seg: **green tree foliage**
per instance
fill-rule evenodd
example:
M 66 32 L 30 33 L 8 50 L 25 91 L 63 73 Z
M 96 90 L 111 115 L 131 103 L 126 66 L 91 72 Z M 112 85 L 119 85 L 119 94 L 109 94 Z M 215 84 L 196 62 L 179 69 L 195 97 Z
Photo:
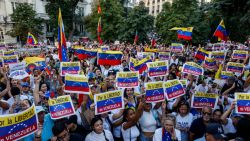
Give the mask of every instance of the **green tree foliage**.
M 101 14 L 99 14 L 97 13 L 98 3 L 94 3 L 92 9 L 92 13 L 86 17 L 84 19 L 84 24 L 88 32 L 91 33 L 92 37 L 96 39 L 98 20 L 101 15 L 101 21 L 102 31 L 101 36 L 102 40 L 111 41 L 118 39 L 118 36 L 125 33 L 120 32 L 122 31 L 121 30 L 124 25 L 124 17 L 125 13 L 121 3 L 120 0 L 107 0 L 103 1 L 100 1 L 101 10 L 102 10 Z
M 64 26 L 66 37 L 67 39 L 71 39 L 73 35 L 73 34 L 77 32 L 76 29 L 75 24 L 78 23 L 79 23 L 79 15 L 78 15 L 75 13 L 76 7 L 79 1 L 80 0 L 48 0 L 48 1 L 45 7 L 50 19 L 48 22 L 48 24 L 52 26 L 54 34 L 55 35 L 57 35 L 58 20 L 58 16 L 59 6 L 61 9 Z
M 41 25 L 42 19 L 38 18 L 36 18 L 36 13 L 33 9 L 32 6 L 26 3 L 20 3 L 13 12 L 14 13 L 10 15 L 12 22 L 14 22 L 13 27 L 10 31 L 7 32 L 7 34 L 13 37 L 19 37 L 22 43 L 25 43 L 27 39 L 28 32 L 30 32 L 37 37 L 38 37 L 38 35 L 42 34 L 41 31 L 42 27 Z
M 133 43 L 136 31 L 137 29 L 139 39 L 138 42 L 140 43 L 144 42 L 148 40 L 147 33 L 149 33 L 153 28 L 154 21 L 154 17 L 148 14 L 148 8 L 146 8 L 144 2 L 140 2 L 138 6 L 136 6 L 129 12 L 128 16 L 125 20 L 125 23 L 122 29 L 123 31 L 121 35 L 120 33 L 119 39 L 121 40 L 128 41 L 131 43 Z

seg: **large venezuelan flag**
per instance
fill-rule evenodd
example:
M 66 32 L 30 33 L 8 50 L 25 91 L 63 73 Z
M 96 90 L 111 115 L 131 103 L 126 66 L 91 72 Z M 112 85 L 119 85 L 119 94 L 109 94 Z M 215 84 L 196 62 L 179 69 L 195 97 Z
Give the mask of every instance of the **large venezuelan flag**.
M 130 60 L 129 67 L 131 71 L 139 71 L 139 74 L 143 74 L 141 73 L 147 69 L 147 64 L 145 63 L 152 62 L 151 56 L 147 56 L 147 57 L 142 59 L 142 60 L 139 61 L 131 57 Z
M 216 30 L 214 33 L 214 36 L 218 37 L 218 40 L 222 40 L 227 41 L 228 37 L 228 34 L 226 30 L 225 25 L 223 20 L 222 19 Z
M 121 60 L 123 55 L 122 56 L 122 52 L 118 51 L 104 51 L 106 52 L 99 51 L 97 57 L 98 55 L 97 59 L 98 57 L 98 64 L 101 65 L 110 65 L 112 66 L 121 64 Z
M 58 53 L 60 61 L 66 62 L 67 60 L 67 50 L 66 41 L 64 29 L 64 26 L 62 18 L 61 10 L 59 7 L 58 23 Z
M 204 58 L 209 56 L 209 52 L 203 49 L 204 48 L 199 48 L 196 53 L 195 56 L 195 58 L 202 60 L 204 60 L 206 59 Z
M 28 33 L 27 44 L 30 45 L 37 45 L 38 43 L 34 36 L 34 35 L 29 32 Z
M 89 58 L 93 58 L 97 56 L 97 51 L 96 50 L 92 50 L 80 49 L 75 49 L 74 53 L 77 57 L 78 56 L 79 59 L 82 60 Z
M 178 39 L 191 40 L 192 39 L 192 35 L 193 27 L 190 27 L 186 28 L 182 28 L 181 30 L 177 30 L 177 33 Z

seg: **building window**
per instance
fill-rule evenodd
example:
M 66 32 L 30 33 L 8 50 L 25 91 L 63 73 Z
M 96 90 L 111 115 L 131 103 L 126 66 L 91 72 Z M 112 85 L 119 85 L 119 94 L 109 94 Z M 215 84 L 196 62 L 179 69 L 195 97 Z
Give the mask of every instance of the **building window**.
M 160 0 L 157 0 L 157 2 L 160 2 Z
M 84 32 L 84 28 L 83 25 L 80 25 L 80 32 L 83 33 Z
M 84 8 L 83 7 L 79 7 L 79 14 L 80 16 L 84 16 Z
M 19 4 L 18 2 L 11 2 L 12 8 L 13 12 Z
M 4 34 L 2 29 L 0 27 L 0 42 L 4 42 Z
M 52 29 L 50 25 L 48 24 L 46 24 L 46 31 L 48 32 L 52 32 Z
M 153 3 L 154 5 L 155 1 L 156 0 L 153 0 L 152 4 Z

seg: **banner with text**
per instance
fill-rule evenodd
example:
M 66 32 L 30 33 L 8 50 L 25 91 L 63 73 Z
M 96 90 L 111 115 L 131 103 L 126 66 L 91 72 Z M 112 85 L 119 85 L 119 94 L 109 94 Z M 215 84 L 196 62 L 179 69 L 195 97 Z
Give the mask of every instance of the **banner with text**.
M 9 65 L 10 64 L 17 63 L 18 62 L 18 58 L 17 55 L 14 55 L 10 56 L 2 56 L 4 66 L 5 65 Z
M 171 46 L 171 52 L 182 52 L 183 50 L 183 45 L 179 43 L 172 43 Z
M 184 64 L 182 68 L 182 73 L 184 73 L 191 74 L 196 76 L 203 75 L 204 71 L 202 67 L 199 65 L 193 62 L 188 62 Z
M 228 62 L 227 65 L 226 71 L 235 72 L 239 73 L 243 73 L 245 65 L 244 67 L 244 64 L 240 63 Z
M 90 92 L 88 81 L 88 79 L 83 75 L 78 75 L 66 74 L 65 77 L 65 84 L 64 91 L 70 93 L 74 93 L 89 94 Z
M 232 59 L 238 59 L 242 60 L 247 59 L 248 55 L 248 51 L 238 50 L 233 50 Z
M 196 93 L 192 95 L 192 100 L 191 105 L 193 108 L 197 108 L 210 107 L 214 109 L 217 105 L 218 99 L 218 95 L 216 94 L 210 93 L 196 92 Z
M 66 76 L 64 75 L 68 73 L 69 74 L 78 74 L 80 70 L 80 62 L 61 62 L 60 64 L 61 76 Z
M 139 86 L 139 72 L 137 71 L 133 72 L 117 72 L 116 77 L 116 83 L 117 87 L 122 88 L 133 88 Z
M 169 100 L 174 99 L 181 96 L 185 94 L 185 92 L 184 88 L 182 84 L 179 80 L 175 79 L 176 80 L 169 80 L 165 82 L 164 81 L 163 87 L 164 85 L 164 89 L 166 96 L 166 98 Z
M 158 58 L 161 60 L 170 60 L 170 52 L 159 52 Z
M 159 81 L 157 82 L 153 82 L 145 83 L 145 88 L 146 98 L 146 102 L 150 103 L 151 102 L 158 102 L 163 101 L 165 100 L 164 96 L 163 81 Z
M 166 61 L 157 61 L 155 62 L 148 62 L 147 65 L 148 71 L 148 75 L 149 77 L 153 77 L 166 76 L 168 72 L 168 62 Z
M 236 112 L 240 114 L 250 114 L 250 93 L 235 93 L 236 108 Z

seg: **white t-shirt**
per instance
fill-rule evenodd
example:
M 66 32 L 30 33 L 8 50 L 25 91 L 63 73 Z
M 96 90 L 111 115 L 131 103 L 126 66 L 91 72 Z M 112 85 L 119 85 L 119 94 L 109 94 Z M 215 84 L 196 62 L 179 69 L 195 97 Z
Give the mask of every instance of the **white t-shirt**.
M 236 133 L 236 130 L 234 126 L 231 118 L 227 118 L 227 122 L 228 121 L 226 125 L 223 125 L 222 123 L 223 131 L 224 129 L 224 134 L 232 133 Z
M 155 132 L 157 123 L 155 119 L 152 111 L 148 112 L 143 111 L 143 113 L 139 120 L 140 125 L 143 132 Z
M 123 126 L 125 123 L 122 124 L 122 130 L 121 128 L 122 134 L 124 141 L 136 141 L 137 137 L 140 135 L 140 131 L 139 130 L 136 126 L 136 125 L 133 126 L 128 129 L 124 130 L 123 127 Z
M 158 130 L 157 128 L 153 137 L 153 141 L 162 141 L 162 128 L 158 128 Z M 178 141 L 181 141 L 181 132 L 177 129 L 175 129 L 175 133 Z
M 106 135 L 106 138 L 110 141 L 114 141 L 113 137 L 111 132 L 107 130 L 105 130 L 104 129 L 105 135 L 104 137 L 104 133 L 98 134 L 97 134 L 93 131 L 86 136 L 85 141 L 106 141 L 105 138 Z
M 120 126 L 114 127 L 113 128 L 113 136 L 119 138 L 121 137 L 121 124 Z M 111 118 L 110 119 L 112 123 L 114 123 L 122 119 L 124 117 L 122 116 L 119 118 L 114 120 L 112 117 L 113 115 L 118 113 L 120 110 L 116 109 L 114 110 L 112 110 L 111 113 Z
M 193 115 L 191 113 L 187 114 L 185 117 L 181 117 L 179 113 L 176 117 L 176 127 L 181 128 L 189 128 L 191 126 L 193 119 Z
M 202 92 L 207 93 L 208 89 L 208 88 L 207 84 L 204 88 L 201 83 L 200 85 L 199 83 L 199 85 L 195 87 L 195 91 L 198 92 Z
M 2 106 L 1 108 L 0 106 L 0 115 L 8 114 L 8 110 L 3 110 Z M 9 104 L 9 102 L 4 100 L 0 100 L 2 102 L 7 103 L 10 105 L 8 106 L 12 106 Z

